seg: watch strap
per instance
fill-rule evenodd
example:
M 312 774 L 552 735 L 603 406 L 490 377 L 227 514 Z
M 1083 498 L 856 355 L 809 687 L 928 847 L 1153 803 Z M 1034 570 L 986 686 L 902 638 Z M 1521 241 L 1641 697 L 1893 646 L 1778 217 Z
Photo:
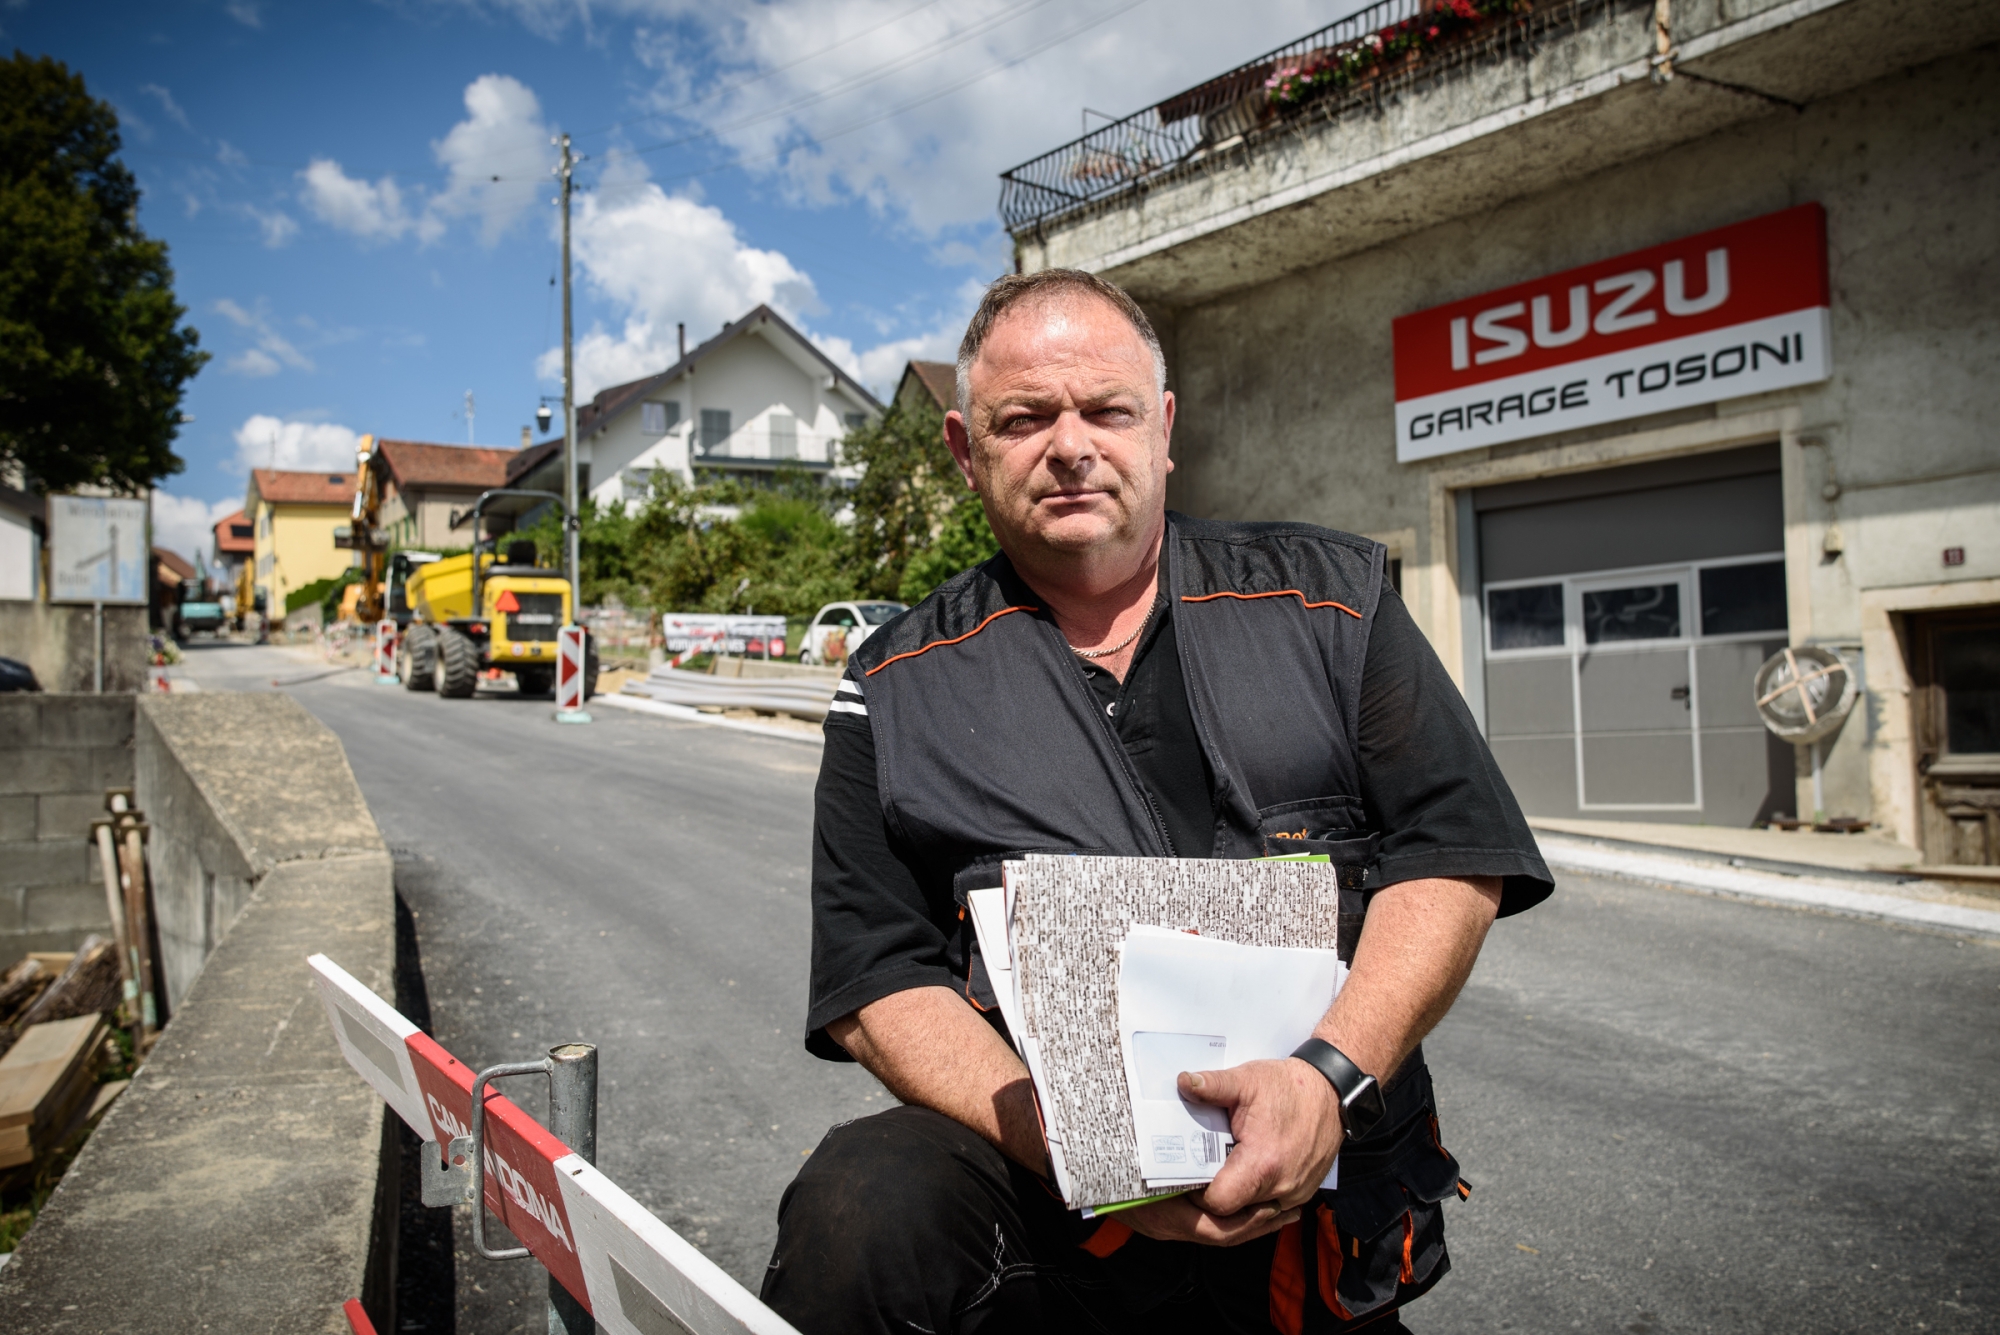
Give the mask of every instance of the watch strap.
M 1291 1055 L 1311 1065 L 1323 1075 L 1334 1089 L 1341 1108 L 1344 1128 L 1350 1137 L 1363 1138 L 1379 1123 L 1386 1112 L 1386 1107 L 1377 1081 L 1332 1044 L 1314 1037 L 1306 1040 Z

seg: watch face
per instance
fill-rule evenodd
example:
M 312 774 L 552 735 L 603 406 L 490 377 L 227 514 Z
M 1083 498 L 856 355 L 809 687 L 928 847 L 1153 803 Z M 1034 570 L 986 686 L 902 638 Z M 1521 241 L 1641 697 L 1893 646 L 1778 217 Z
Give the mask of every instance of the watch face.
M 1357 1137 L 1364 1136 L 1376 1126 L 1386 1114 L 1386 1105 L 1379 1085 L 1371 1077 L 1343 1103 L 1349 1133 Z

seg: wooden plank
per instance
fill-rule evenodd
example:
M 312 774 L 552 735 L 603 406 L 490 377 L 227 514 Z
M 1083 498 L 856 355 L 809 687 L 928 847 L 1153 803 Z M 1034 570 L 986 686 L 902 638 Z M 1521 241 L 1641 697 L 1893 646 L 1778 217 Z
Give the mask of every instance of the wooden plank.
M 31 1026 L 0 1061 L 0 1127 L 46 1124 L 55 1111 L 51 1097 L 65 1093 L 66 1080 L 80 1064 L 87 1063 L 95 1047 L 102 1045 L 105 1030 L 100 1016 L 90 1015 Z

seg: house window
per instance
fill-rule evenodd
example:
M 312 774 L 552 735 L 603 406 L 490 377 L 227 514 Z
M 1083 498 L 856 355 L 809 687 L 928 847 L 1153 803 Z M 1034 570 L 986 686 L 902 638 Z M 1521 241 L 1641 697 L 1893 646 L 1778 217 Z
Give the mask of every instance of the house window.
M 796 459 L 798 455 L 798 440 L 797 419 L 790 414 L 773 412 L 769 419 L 770 456 L 775 459 Z
M 844 425 L 849 432 L 859 430 L 865 427 L 867 423 L 867 415 L 862 412 L 849 412 L 843 415 Z
M 678 401 L 642 402 L 642 429 L 645 434 L 657 436 L 666 434 L 677 426 L 680 420 L 680 405 Z
M 702 452 L 707 453 L 718 449 L 726 442 L 732 431 L 730 410 L 702 409 L 700 416 L 700 444 Z

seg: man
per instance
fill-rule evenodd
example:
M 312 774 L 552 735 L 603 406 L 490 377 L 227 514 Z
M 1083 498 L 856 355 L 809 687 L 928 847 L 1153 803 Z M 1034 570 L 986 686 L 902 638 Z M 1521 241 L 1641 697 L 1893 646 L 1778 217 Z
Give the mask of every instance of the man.
M 1119 288 L 1077 271 L 1002 278 L 988 292 L 963 341 L 946 443 L 982 502 L 1004 554 L 948 583 L 857 649 L 832 705 L 817 796 L 809 1050 L 866 1065 L 904 1105 L 831 1130 L 786 1194 L 764 1298 L 809 1335 L 888 1331 L 1400 1329 L 1399 1309 L 1445 1273 L 1440 1201 L 1465 1189 L 1441 1140 L 1419 1042 L 1451 1006 L 1496 915 L 1525 909 L 1550 893 L 1548 870 L 1460 697 L 1386 581 L 1380 545 L 1310 526 L 1204 524 L 1164 508 L 1174 410 L 1158 341 L 1141 310 Z M 1090 1221 L 1064 1210 L 1045 1182 L 1048 1163 L 1029 1077 L 1004 1034 L 962 909 L 966 890 L 998 884 L 999 863 L 1026 852 L 1234 858 L 1324 851 L 1341 870 L 1344 906 L 1365 910 L 1346 985 L 1298 1057 L 1181 1076 L 1183 1096 L 1229 1109 L 1236 1148 L 1208 1188 Z M 1339 1190 L 1318 1191 L 1339 1154 Z

